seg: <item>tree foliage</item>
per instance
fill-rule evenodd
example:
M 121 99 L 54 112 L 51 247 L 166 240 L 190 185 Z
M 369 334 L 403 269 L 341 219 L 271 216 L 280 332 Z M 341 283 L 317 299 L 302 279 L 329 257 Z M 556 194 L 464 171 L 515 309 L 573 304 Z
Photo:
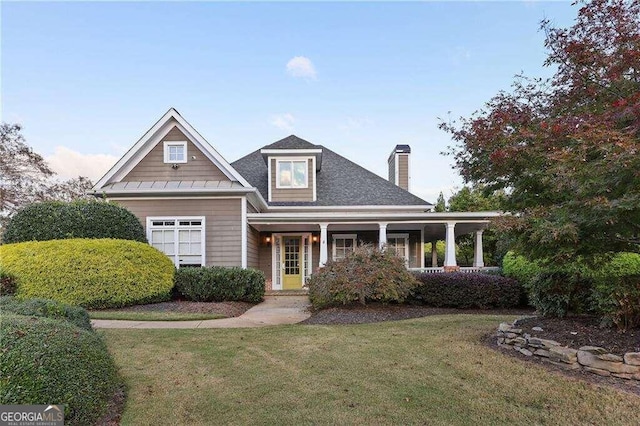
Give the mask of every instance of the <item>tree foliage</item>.
M 441 123 L 441 128 L 450 132 L 457 145 L 451 148 L 456 167 L 467 182 L 484 185 L 488 190 L 506 190 L 509 195 L 503 206 L 514 214 L 501 221 L 500 226 L 514 236 L 521 252 L 533 258 L 547 259 L 562 263 L 578 255 L 593 258 L 603 252 L 638 251 L 640 236 L 640 3 L 636 0 L 594 0 L 581 4 L 575 24 L 568 29 L 556 28 L 546 19 L 540 25 L 546 34 L 545 44 L 549 52 L 545 65 L 557 68 L 555 75 L 547 80 L 517 77 L 510 92 L 501 92 L 488 102 L 484 109 L 458 122 Z
M 34 151 L 26 142 L 21 133 L 21 126 L 17 124 L 1 123 L 0 128 L 0 224 L 21 207 L 34 202 L 52 200 L 70 201 L 79 198 L 83 198 L 92 185 L 91 181 L 85 177 L 80 177 L 65 181 L 61 181 L 51 169 L 42 156 Z

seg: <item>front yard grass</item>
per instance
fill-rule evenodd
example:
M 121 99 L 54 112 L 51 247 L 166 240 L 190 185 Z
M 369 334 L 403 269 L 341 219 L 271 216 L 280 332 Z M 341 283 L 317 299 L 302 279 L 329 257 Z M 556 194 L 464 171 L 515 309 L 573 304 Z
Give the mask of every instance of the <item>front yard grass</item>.
M 499 322 L 514 317 L 487 315 L 446 315 L 395 322 L 344 326 L 309 326 L 301 325 L 248 329 L 149 330 L 103 330 L 108 345 L 129 387 L 128 398 L 121 424 L 292 424 L 427 424 L 431 425 L 526 424 L 640 424 L 639 396 L 572 379 L 492 350 L 481 343 L 482 335 L 494 330 Z
M 164 311 L 142 311 L 120 310 L 103 310 L 99 311 L 89 311 L 90 319 L 117 320 L 146 321 L 186 321 L 205 320 L 225 318 L 225 315 L 214 313 L 200 313 L 186 312 Z

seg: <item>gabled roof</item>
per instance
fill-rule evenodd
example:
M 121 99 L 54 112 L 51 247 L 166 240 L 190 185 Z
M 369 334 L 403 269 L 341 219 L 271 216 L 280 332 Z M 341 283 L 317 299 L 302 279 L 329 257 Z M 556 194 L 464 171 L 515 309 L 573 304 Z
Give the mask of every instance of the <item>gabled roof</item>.
M 294 135 L 283 139 L 259 149 L 236 161 L 231 164 L 250 184 L 258 189 L 264 199 L 268 199 L 268 170 L 260 151 L 266 149 L 271 150 L 322 149 L 322 162 L 321 169 L 317 174 L 316 190 L 317 194 L 317 202 L 270 202 L 269 206 L 407 206 L 431 206 L 431 204 L 345 158 L 321 145 L 316 145 Z
M 134 168 L 173 127 L 177 127 L 197 148 L 231 180 L 247 188 L 251 186 L 203 137 L 180 115 L 176 109 L 170 108 L 136 143 L 93 187 L 93 191 L 99 191 L 109 184 L 120 181 L 130 171 Z

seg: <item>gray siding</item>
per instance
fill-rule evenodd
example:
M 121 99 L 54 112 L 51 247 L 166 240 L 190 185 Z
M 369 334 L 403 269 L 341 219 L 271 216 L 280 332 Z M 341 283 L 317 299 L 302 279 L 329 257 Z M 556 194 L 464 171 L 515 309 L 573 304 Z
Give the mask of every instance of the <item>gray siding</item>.
M 205 216 L 206 266 L 241 266 L 241 199 L 236 199 L 213 199 L 203 200 L 193 199 L 171 200 L 117 200 L 117 203 L 127 208 L 137 216 L 146 228 L 146 218 L 150 216 Z
M 315 176 L 315 171 L 313 167 L 313 162 L 310 156 L 308 163 L 308 187 L 301 189 L 280 189 L 276 188 L 277 169 L 276 164 L 276 158 L 270 158 L 271 164 L 271 201 L 276 202 L 313 202 L 313 187 Z
M 259 253 L 260 237 L 260 233 L 251 226 L 247 225 L 247 267 L 259 269 Z
M 265 275 L 267 281 L 272 281 L 272 245 L 261 244 L 259 247 L 259 268 Z M 260 238 L 264 237 L 271 234 L 269 233 L 261 233 Z
M 188 139 L 178 128 L 174 127 L 130 172 L 121 181 L 161 181 L 196 180 L 229 181 L 229 178 L 216 166 L 192 143 Z M 164 164 L 164 141 L 187 141 L 187 163 L 179 164 L 177 169 L 173 169 L 171 164 Z M 197 158 L 192 159 L 193 155 Z

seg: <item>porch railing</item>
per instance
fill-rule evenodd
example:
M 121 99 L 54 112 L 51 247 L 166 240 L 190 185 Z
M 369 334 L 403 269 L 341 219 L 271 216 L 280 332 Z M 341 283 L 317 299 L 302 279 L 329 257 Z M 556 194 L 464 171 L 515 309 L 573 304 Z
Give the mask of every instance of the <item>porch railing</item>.
M 500 267 L 460 267 L 460 270 L 457 272 L 466 273 L 472 273 L 476 272 L 489 273 L 496 273 L 500 271 Z M 444 273 L 445 271 L 443 267 L 430 267 L 426 268 L 409 268 L 409 270 L 414 272 L 431 273 Z

